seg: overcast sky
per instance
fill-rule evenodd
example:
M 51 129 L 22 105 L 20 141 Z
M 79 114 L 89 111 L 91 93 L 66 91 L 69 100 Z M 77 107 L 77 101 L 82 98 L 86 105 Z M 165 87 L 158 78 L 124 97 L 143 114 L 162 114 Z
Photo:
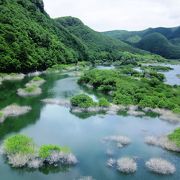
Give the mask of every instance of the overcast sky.
M 103 31 L 119 29 L 130 30 L 141 30 L 150 27 L 171 27 L 180 25 L 180 0 L 44 0 L 45 8 L 48 13 L 51 17 L 72 16 L 80 18 L 85 24 L 98 31 Z

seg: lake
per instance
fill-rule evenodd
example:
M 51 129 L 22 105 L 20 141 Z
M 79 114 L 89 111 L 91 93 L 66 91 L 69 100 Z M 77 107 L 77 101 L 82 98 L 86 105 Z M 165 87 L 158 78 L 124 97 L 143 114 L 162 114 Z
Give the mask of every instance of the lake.
M 169 132 L 178 126 L 161 120 L 157 117 L 138 117 L 118 115 L 95 114 L 91 115 L 85 113 L 80 115 L 71 113 L 68 108 L 55 105 L 46 105 L 41 102 L 41 100 L 47 98 L 68 99 L 77 94 L 84 92 L 90 95 L 95 99 L 102 96 L 102 95 L 82 87 L 77 84 L 77 77 L 69 76 L 66 74 L 47 74 L 41 76 L 47 81 L 42 87 L 43 92 L 40 96 L 27 98 L 22 98 L 16 95 L 17 89 L 24 86 L 31 78 L 27 77 L 23 80 L 19 82 L 4 82 L 0 87 L 0 108 L 2 108 L 13 103 L 17 103 L 21 105 L 28 105 L 32 107 L 32 111 L 25 115 L 19 117 L 6 119 L 4 123 L 0 125 L 0 139 L 1 144 L 5 138 L 13 134 L 21 133 L 32 137 L 38 145 L 47 144 L 55 144 L 65 146 L 69 146 L 78 159 L 79 162 L 76 166 L 68 168 L 60 168 L 56 167 L 50 168 L 43 168 L 39 170 L 17 169 L 10 167 L 2 156 L 0 158 L 0 174 L 2 180 L 74 180 L 78 179 L 82 176 L 91 176 L 97 180 L 117 180 L 121 179 L 128 180 L 132 179 L 137 180 L 141 179 L 146 180 L 170 180 L 180 180 L 180 154 L 169 152 L 156 147 L 149 146 L 144 143 L 144 137 L 148 135 L 161 135 Z M 117 159 L 125 156 L 137 158 L 138 169 L 137 172 L 131 175 L 125 175 L 113 169 L 107 167 L 106 162 L 110 157 L 106 154 L 107 150 L 114 152 L 112 157 Z M 153 157 L 159 157 L 167 159 L 176 165 L 176 171 L 174 175 L 166 176 L 157 175 L 148 171 L 145 167 L 145 162 Z M 103 144 L 102 139 L 106 136 L 110 136 L 112 135 L 121 135 L 128 136 L 133 143 L 119 150 L 114 144 Z

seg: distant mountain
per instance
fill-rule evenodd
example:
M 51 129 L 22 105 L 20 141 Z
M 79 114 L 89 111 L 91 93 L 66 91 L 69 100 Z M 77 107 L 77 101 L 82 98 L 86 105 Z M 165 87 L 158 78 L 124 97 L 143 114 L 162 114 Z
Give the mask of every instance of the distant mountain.
M 61 25 L 66 29 L 72 34 L 79 38 L 83 44 L 85 44 L 91 57 L 90 59 L 113 59 L 115 60 L 120 52 L 121 51 L 126 51 L 134 53 L 138 53 L 142 54 L 146 52 L 139 49 L 133 47 L 124 42 L 119 40 L 119 41 L 102 34 L 93 30 L 87 26 L 83 24 L 83 22 L 77 18 L 71 17 L 63 17 L 55 19 L 56 22 Z
M 179 27 L 169 28 L 162 28 L 164 27 L 156 28 L 150 28 L 143 31 L 128 31 L 120 30 L 104 32 L 101 34 L 107 35 L 110 37 L 123 41 L 129 44 L 142 49 L 161 55 L 167 58 L 171 58 L 178 59 L 180 58 L 180 25 Z

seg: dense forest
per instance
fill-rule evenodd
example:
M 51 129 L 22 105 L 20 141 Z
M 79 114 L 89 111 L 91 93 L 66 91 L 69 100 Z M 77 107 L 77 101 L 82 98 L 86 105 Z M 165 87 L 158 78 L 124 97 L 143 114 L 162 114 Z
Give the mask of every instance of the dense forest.
M 109 61 L 139 59 L 161 59 L 160 57 L 152 55 L 148 52 L 134 47 L 122 41 L 110 37 L 99 32 L 97 32 L 85 25 L 78 19 L 73 17 L 65 17 L 53 19 L 45 12 L 44 5 L 42 0 L 0 0 L 0 42 L 1 40 L 0 49 L 0 72 L 27 72 L 47 69 L 47 68 L 57 64 L 62 64 L 75 63 L 79 61 L 89 61 L 93 62 L 97 60 L 104 61 Z
M 139 49 L 133 47 L 121 41 L 116 40 L 109 37 L 93 30 L 87 26 L 83 24 L 83 22 L 77 18 L 71 17 L 62 17 L 60 18 L 55 19 L 57 23 L 61 25 L 65 28 L 71 33 L 73 34 L 80 39 L 87 48 L 88 50 L 88 54 L 90 55 L 90 59 L 93 60 L 98 60 L 96 59 L 104 60 L 102 59 L 115 60 L 120 59 L 122 55 L 122 51 L 125 51 L 133 53 L 145 54 L 147 53 Z
M 156 53 L 166 58 L 170 58 L 179 59 L 180 57 L 180 27 L 177 27 L 173 28 L 151 28 L 141 31 L 129 31 L 119 30 L 113 31 L 103 32 L 103 34 L 127 43 L 136 47 L 149 51 L 153 53 Z
M 0 71 L 9 72 L 15 71 L 13 72 L 24 71 L 22 72 L 32 71 L 40 69 L 44 69 L 52 65 L 57 63 L 61 63 L 74 62 L 87 57 L 86 48 L 80 41 L 65 29 L 61 26 L 56 24 L 55 21 L 50 18 L 44 10 L 44 6 L 42 0 L 0 0 L 0 42 L 1 40 L 0 49 Z

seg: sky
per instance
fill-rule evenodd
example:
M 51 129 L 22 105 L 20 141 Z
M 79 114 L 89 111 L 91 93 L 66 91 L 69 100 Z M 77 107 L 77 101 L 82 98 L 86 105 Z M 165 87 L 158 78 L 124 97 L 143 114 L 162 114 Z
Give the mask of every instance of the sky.
M 97 31 L 120 30 L 142 30 L 151 27 L 171 27 L 180 26 L 180 0 L 44 0 L 45 9 L 49 15 L 53 18 L 65 16 L 71 16 L 76 17 L 80 19 L 87 25 L 93 29 Z

